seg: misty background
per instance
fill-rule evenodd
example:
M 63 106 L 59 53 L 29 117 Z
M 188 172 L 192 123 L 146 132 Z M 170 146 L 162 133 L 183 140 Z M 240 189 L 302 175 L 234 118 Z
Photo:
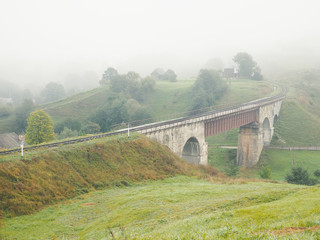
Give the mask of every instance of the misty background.
M 132 70 L 144 76 L 148 75 L 156 68 L 173 69 L 180 78 L 195 77 L 201 68 L 209 67 L 213 63 L 218 63 L 223 67 L 230 67 L 234 65 L 232 58 L 239 52 L 248 52 L 261 68 L 266 79 L 273 79 L 279 74 L 292 69 L 320 68 L 320 31 L 319 2 L 311 0 L 305 1 L 245 0 L 241 1 L 231 0 L 223 1 L 201 0 L 137 0 L 133 1 L 125 0 L 112 1 L 106 0 L 58 0 L 54 1 L 32 0 L 0 1 L 0 81 L 7 83 L 1 86 L 0 92 L 8 92 L 9 86 L 20 89 L 26 95 L 37 95 L 50 82 L 61 83 L 69 94 L 97 87 L 104 71 L 109 67 L 115 67 L 121 74 Z

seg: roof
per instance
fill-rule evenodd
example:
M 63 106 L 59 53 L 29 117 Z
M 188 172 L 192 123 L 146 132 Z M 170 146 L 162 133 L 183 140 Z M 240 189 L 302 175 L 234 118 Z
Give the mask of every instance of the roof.
M 3 148 L 7 148 L 5 149 L 18 147 L 20 146 L 19 139 L 18 135 L 15 133 L 14 132 L 10 133 L 0 134 L 0 149 Z

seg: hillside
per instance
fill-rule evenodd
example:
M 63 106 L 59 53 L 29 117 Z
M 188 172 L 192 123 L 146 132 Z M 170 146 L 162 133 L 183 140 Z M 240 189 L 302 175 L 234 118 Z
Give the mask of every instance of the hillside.
M 4 220 L 4 225 L 0 232 L 0 236 L 10 239 L 116 239 L 273 239 L 320 239 L 320 198 L 320 186 L 311 187 L 274 183 L 237 181 L 226 184 L 211 182 L 183 176 L 163 180 L 93 192 L 81 195 L 76 198 L 45 209 L 32 215 L 17 217 Z
M 162 120 L 167 117 L 175 117 L 175 114 L 186 112 L 190 109 L 191 103 L 190 92 L 195 79 L 188 79 L 175 82 L 158 81 L 156 84 L 155 90 L 142 104 L 150 114 L 154 120 Z M 104 87 L 98 88 L 85 93 L 81 93 L 63 100 L 41 106 L 57 122 L 67 118 L 75 118 L 81 121 L 83 121 L 105 104 L 106 104 L 108 97 L 111 93 L 107 85 Z M 270 95 L 274 89 L 271 83 L 240 79 L 229 82 L 228 90 L 224 96 L 218 101 L 217 105 L 227 105 L 238 104 L 264 96 Z
M 108 85 L 85 92 L 83 92 L 55 102 L 45 104 L 37 107 L 45 110 L 52 118 L 56 126 L 66 120 L 71 119 L 84 126 L 88 120 L 92 121 L 92 117 L 96 115 L 100 110 L 105 111 L 112 103 L 112 99 L 118 96 L 123 100 L 127 101 L 125 105 L 132 115 L 139 108 L 144 109 L 146 114 L 155 121 L 159 121 L 182 116 L 181 113 L 185 113 L 189 111 L 191 106 L 191 89 L 196 79 L 186 79 L 175 82 L 157 81 L 154 91 L 148 94 L 143 102 L 139 103 L 131 98 L 125 100 L 125 96 L 118 95 L 111 92 Z M 215 108 L 220 108 L 224 106 L 238 104 L 275 93 L 273 90 L 273 84 L 262 81 L 256 81 L 241 79 L 228 81 L 228 88 L 224 95 L 217 102 Z M 6 116 L 0 116 L 0 133 L 5 133 L 15 128 L 15 119 L 13 114 Z
M 0 215 L 11 216 L 25 214 L 29 214 L 50 204 L 98 189 L 102 189 L 114 186 L 127 186 L 137 182 L 160 179 L 181 174 L 192 175 L 194 174 L 201 175 L 200 171 L 188 164 L 171 152 L 168 148 L 148 139 L 143 136 L 135 134 L 128 139 L 126 136 L 119 136 L 70 145 L 62 146 L 58 148 L 38 150 L 26 153 L 23 159 L 18 155 L 1 156 L 0 163 Z

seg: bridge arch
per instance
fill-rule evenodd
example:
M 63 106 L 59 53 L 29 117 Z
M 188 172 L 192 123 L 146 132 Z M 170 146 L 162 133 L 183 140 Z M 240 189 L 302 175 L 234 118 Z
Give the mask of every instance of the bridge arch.
M 182 154 L 182 158 L 186 161 L 192 164 L 199 164 L 201 159 L 200 145 L 198 140 L 194 137 L 192 137 L 188 139 L 183 148 Z
M 267 118 L 269 117 L 266 117 L 263 122 L 262 126 L 263 134 L 263 145 L 269 145 L 271 141 L 272 135 L 272 131 L 269 119 Z

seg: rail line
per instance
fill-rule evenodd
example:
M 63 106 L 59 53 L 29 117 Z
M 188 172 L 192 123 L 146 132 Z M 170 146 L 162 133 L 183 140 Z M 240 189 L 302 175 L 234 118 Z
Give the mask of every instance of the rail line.
M 271 97 L 267 97 L 251 101 L 247 103 L 229 107 L 223 109 L 215 110 L 195 115 L 184 117 L 177 118 L 169 120 L 158 122 L 146 124 L 130 128 L 129 127 L 130 131 L 135 131 L 137 132 L 152 128 L 154 128 L 166 125 L 170 125 L 181 122 L 194 119 L 198 119 L 218 113 L 222 112 L 229 111 L 246 108 L 251 109 L 266 105 L 284 99 L 287 91 L 283 86 L 281 93 Z M 108 133 L 100 134 L 92 136 L 63 141 L 45 144 L 27 147 L 23 148 L 25 152 L 41 148 L 51 148 L 60 146 L 73 144 L 83 142 L 115 135 L 123 134 L 127 132 L 128 128 L 123 129 Z M 4 151 L 0 151 L 0 155 L 6 155 L 14 153 L 18 153 L 21 151 L 19 147 L 14 149 Z

